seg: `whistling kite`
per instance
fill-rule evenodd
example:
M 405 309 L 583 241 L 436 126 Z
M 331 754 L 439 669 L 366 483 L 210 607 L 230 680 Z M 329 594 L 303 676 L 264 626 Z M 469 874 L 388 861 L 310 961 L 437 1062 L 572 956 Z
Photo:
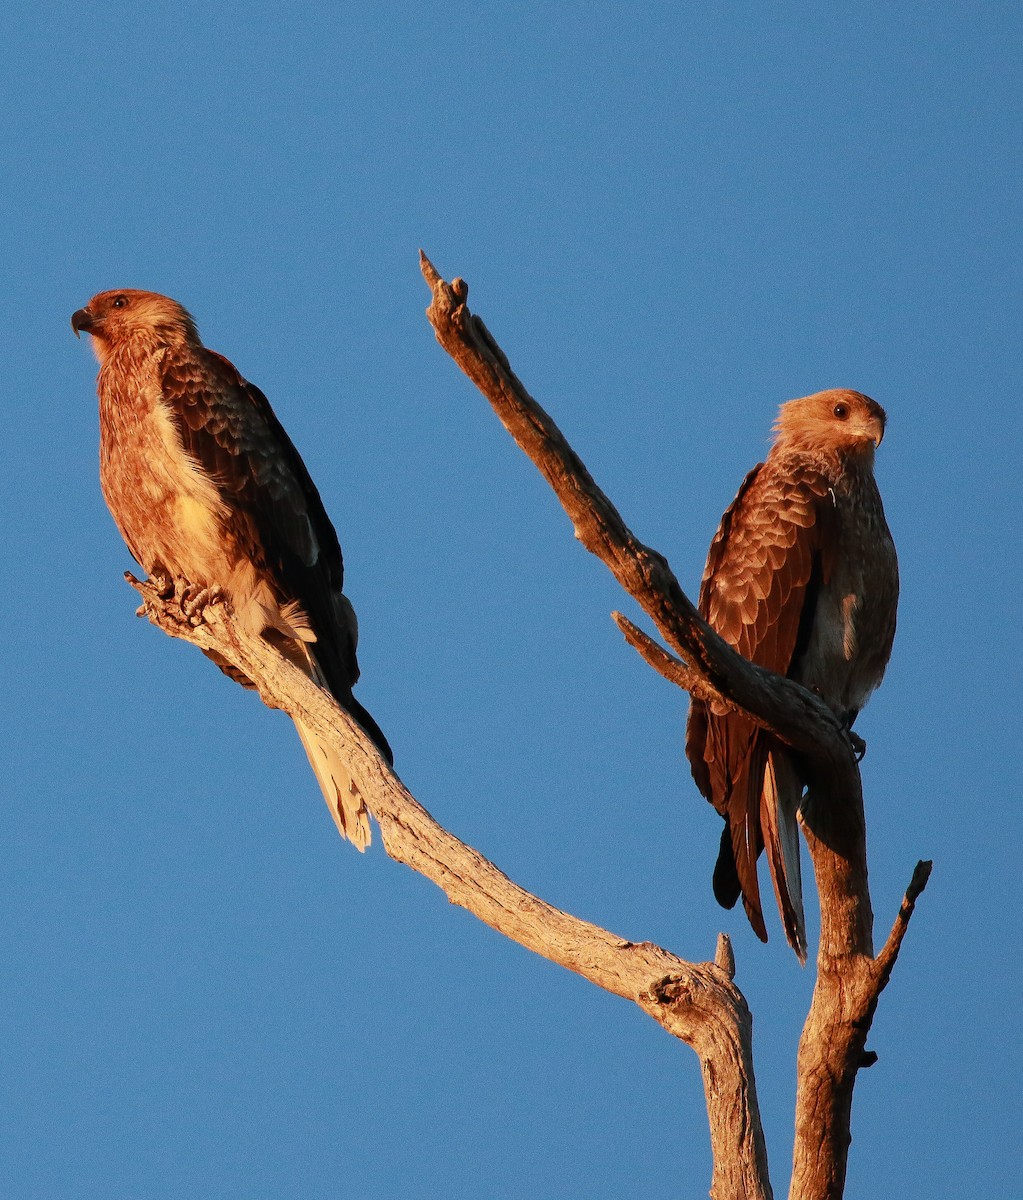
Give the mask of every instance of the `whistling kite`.
M 849 728 L 884 674 L 895 634 L 898 591 L 898 563 L 873 473 L 874 453 L 884 434 L 885 412 L 875 401 L 855 391 L 831 390 L 782 404 L 769 457 L 748 474 L 711 544 L 700 593 L 699 612 L 726 641 L 752 662 L 794 679 L 818 695 Z M 714 877 L 714 896 L 727 908 L 741 896 L 754 932 L 767 941 L 757 876 L 757 856 L 765 848 L 786 936 L 802 962 L 806 956 L 797 816 L 804 788 L 796 756 L 745 716 L 694 699 L 687 728 L 686 750 L 697 785 L 726 821 Z
M 150 292 L 127 289 L 100 293 L 72 316 L 72 329 L 89 333 L 99 361 L 100 475 L 104 497 L 131 553 L 150 576 L 170 585 L 187 580 L 193 597 L 219 587 L 246 631 L 266 637 L 330 693 L 361 724 L 389 761 L 392 753 L 376 722 L 352 695 L 358 676 L 356 615 L 342 591 L 343 567 L 338 539 L 309 473 L 262 392 L 244 379 L 227 359 L 203 346 L 190 314 L 176 301 Z M 367 811 L 344 763 L 300 721 L 295 724 L 340 833 L 363 850 L 372 836 Z M 216 660 L 238 682 L 251 686 L 237 671 Z

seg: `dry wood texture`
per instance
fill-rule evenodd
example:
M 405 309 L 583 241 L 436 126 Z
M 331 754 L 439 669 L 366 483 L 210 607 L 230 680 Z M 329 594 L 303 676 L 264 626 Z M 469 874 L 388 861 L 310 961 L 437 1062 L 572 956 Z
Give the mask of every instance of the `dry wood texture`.
M 529 397 L 486 328 L 466 307 L 467 288 L 459 279 L 448 285 L 423 256 L 421 268 L 434 296 L 427 314 L 442 345 L 481 390 L 513 437 L 549 481 L 571 519 L 578 539 L 604 562 L 650 617 L 674 654 L 616 613 L 625 636 L 659 672 L 691 693 L 741 708 L 803 755 L 813 785 L 803 822 L 821 896 L 822 930 L 816 990 L 799 1048 L 795 1161 L 791 1196 L 806 1200 L 840 1196 L 844 1184 L 852 1090 L 857 1070 L 872 1061 L 864 1045 L 878 997 L 890 975 L 916 899 L 925 884 L 930 864 L 920 864 L 891 934 L 878 958 L 874 958 L 859 768 L 848 737 L 830 710 L 802 687 L 743 660 L 706 625 L 677 583 L 664 558 L 636 539 L 546 413 Z M 765 1200 L 772 1195 L 754 1081 L 751 1015 L 733 980 L 734 966 L 729 940 L 721 938 L 714 962 L 689 963 L 648 942 L 632 942 L 562 912 L 520 888 L 480 854 L 445 831 L 409 793 L 356 723 L 326 694 L 261 638 L 246 636 L 214 594 L 204 609 L 128 577 L 145 601 L 141 610 L 157 626 L 228 662 L 255 684 L 265 703 L 300 719 L 344 758 L 380 830 L 387 854 L 431 879 L 453 901 L 518 943 L 637 1005 L 697 1053 L 703 1075 L 714 1163 L 710 1195 L 717 1200 Z
M 765 1145 L 757 1107 L 752 1062 L 752 1020 L 744 998 L 733 982 L 729 951 L 720 946 L 715 962 L 689 963 L 648 942 L 632 942 L 557 909 L 515 884 L 487 859 L 443 829 L 405 788 L 364 732 L 332 699 L 265 641 L 243 634 L 224 605 L 216 602 L 198 611 L 161 596 L 159 587 L 128 577 L 145 601 L 139 611 L 165 632 L 190 642 L 232 664 L 255 685 L 265 703 L 301 720 L 345 759 L 373 817 L 377 820 L 388 856 L 419 871 L 444 891 L 447 897 L 514 941 L 641 1007 L 669 1032 L 695 1049 L 701 1063 L 710 1123 L 714 1165 L 711 1195 L 717 1200 L 770 1198 Z
M 526 391 L 484 323 L 467 308 L 468 286 L 458 278 L 448 285 L 423 254 L 420 266 L 434 296 L 427 313 L 439 342 L 486 397 L 510 434 L 548 480 L 573 523 L 577 539 L 605 563 L 622 586 L 644 609 L 681 662 L 618 613 L 616 619 L 629 640 L 659 672 L 701 698 L 722 697 L 738 706 L 802 754 L 811 788 L 803 813 L 803 827 L 815 871 L 821 907 L 821 934 L 814 997 L 799 1046 L 796 1130 L 791 1197 L 803 1200 L 842 1195 L 850 1134 L 851 1097 L 857 1071 L 872 1060 L 863 1049 L 879 994 L 889 978 L 914 901 L 926 882 L 930 864 L 919 864 L 895 929 L 879 959 L 873 957 L 872 916 L 867 879 L 866 839 L 860 773 L 850 738 L 823 703 L 795 683 L 745 662 L 707 626 L 681 589 L 663 557 L 638 541 L 590 476 L 551 418 Z

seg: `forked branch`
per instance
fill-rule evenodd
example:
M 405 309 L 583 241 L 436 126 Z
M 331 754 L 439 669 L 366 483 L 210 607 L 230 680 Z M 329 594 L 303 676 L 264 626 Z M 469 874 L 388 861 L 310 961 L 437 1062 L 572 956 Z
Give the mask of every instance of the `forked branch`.
M 856 789 L 857 766 L 844 728 L 824 703 L 796 683 L 746 661 L 708 626 L 684 593 L 664 557 L 638 540 L 597 484 L 550 416 L 528 393 L 484 323 L 467 308 L 468 285 L 459 278 L 448 284 L 421 252 L 421 270 L 434 295 L 426 313 L 442 346 L 482 392 L 511 436 L 548 481 L 573 524 L 576 538 L 606 565 L 621 585 L 651 617 L 661 635 L 692 671 L 705 698 L 730 701 L 820 767 L 821 773 L 849 788 Z
M 867 883 L 866 839 L 859 768 L 846 731 L 824 703 L 797 684 L 747 662 L 710 629 L 684 594 L 663 556 L 638 541 L 548 415 L 529 395 L 484 323 L 467 308 L 468 287 L 460 278 L 448 285 L 422 253 L 421 268 L 434 297 L 426 312 L 440 343 L 485 396 L 510 434 L 552 486 L 583 545 L 604 562 L 621 585 L 649 615 L 677 658 L 618 613 L 614 616 L 629 641 L 659 673 L 696 696 L 741 709 L 801 754 L 810 792 L 803 806 L 803 826 L 816 876 L 821 906 L 821 938 L 814 998 L 800 1044 L 794 1175 L 791 1196 L 806 1200 L 842 1195 L 850 1136 L 851 1096 L 857 1070 L 870 1061 L 864 1046 L 878 996 L 890 974 L 915 899 L 927 879 L 920 867 L 895 929 L 879 959 L 873 957 L 871 905 Z
M 891 934 L 877 959 L 873 958 L 859 771 L 844 730 L 823 703 L 796 684 L 747 663 L 709 629 L 686 598 L 663 558 L 637 541 L 545 412 L 528 396 L 494 339 L 464 305 L 468 289 L 459 280 L 447 285 L 424 257 L 422 267 L 434 297 L 428 313 L 438 338 L 491 402 L 508 429 L 548 479 L 572 520 L 578 538 L 607 565 L 653 620 L 673 654 L 622 617 L 615 616 L 628 639 L 659 672 L 695 695 L 739 707 L 803 755 L 812 784 L 813 802 L 806 806 L 806 833 L 822 899 L 822 936 L 815 996 L 800 1045 L 796 1153 L 792 1195 L 804 1200 L 842 1195 L 852 1089 L 856 1071 L 871 1060 L 864 1044 L 878 996 L 890 977 L 914 904 L 926 881 L 929 864 L 920 864 Z M 648 942 L 634 943 L 562 912 L 518 887 L 483 856 L 445 831 L 407 791 L 357 724 L 311 681 L 263 639 L 244 634 L 222 602 L 188 613 L 152 585 L 133 580 L 149 619 L 173 636 L 190 641 L 253 681 L 265 702 L 300 720 L 343 757 L 380 830 L 387 854 L 430 878 L 448 897 L 512 940 L 637 1005 L 697 1052 L 703 1074 L 714 1162 L 711 1196 L 718 1200 L 759 1200 L 772 1196 L 754 1082 L 750 1012 L 732 979 L 735 967 L 729 942 L 722 937 L 713 962 L 691 964 Z

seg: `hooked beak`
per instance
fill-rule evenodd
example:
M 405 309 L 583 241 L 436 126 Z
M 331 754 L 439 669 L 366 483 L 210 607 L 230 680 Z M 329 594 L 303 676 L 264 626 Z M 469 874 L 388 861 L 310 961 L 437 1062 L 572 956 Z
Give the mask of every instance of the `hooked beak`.
M 875 447 L 879 447 L 883 439 L 885 430 L 885 419 L 882 417 L 873 417 L 870 422 L 869 426 L 871 431 L 873 443 Z
M 71 326 L 76 336 L 79 337 L 82 331 L 91 332 L 94 324 L 94 319 L 93 315 L 87 307 L 74 312 L 71 318 Z

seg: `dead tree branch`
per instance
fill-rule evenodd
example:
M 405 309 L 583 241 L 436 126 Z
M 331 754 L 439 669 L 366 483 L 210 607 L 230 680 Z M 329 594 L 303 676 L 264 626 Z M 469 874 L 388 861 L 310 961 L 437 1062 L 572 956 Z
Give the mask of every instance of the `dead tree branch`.
M 734 969 L 729 952 L 718 946 L 717 962 L 689 963 L 648 942 L 632 942 L 559 910 L 520 888 L 484 857 L 443 829 L 403 786 L 357 723 L 327 695 L 265 640 L 245 635 L 223 603 L 215 603 L 197 615 L 183 613 L 177 600 L 161 597 L 159 587 L 127 577 L 145 602 L 139 612 L 170 635 L 189 642 L 231 664 L 253 682 L 265 703 L 300 719 L 344 758 L 379 828 L 387 854 L 434 881 L 450 899 L 513 941 L 638 1005 L 670 1033 L 695 1049 L 701 1064 L 711 1129 L 714 1164 L 711 1195 L 715 1200 L 771 1200 L 765 1145 L 756 1099 L 752 1060 L 752 1020 L 745 1000 L 732 981 Z
M 825 705 L 799 685 L 747 662 L 709 628 L 680 588 L 664 557 L 636 539 L 547 413 L 529 395 L 484 323 L 467 308 L 468 286 L 458 278 L 448 285 L 422 253 L 421 268 L 434 297 L 426 312 L 440 343 L 488 400 L 509 433 L 547 479 L 572 522 L 578 540 L 605 563 L 623 588 L 641 605 L 681 662 L 622 617 L 615 617 L 629 641 L 661 674 L 700 698 L 721 698 L 743 710 L 800 754 L 810 783 L 802 821 L 816 877 L 822 911 L 817 984 L 800 1045 L 792 1198 L 809 1200 L 842 1196 L 850 1137 L 851 1098 L 857 1070 L 865 1064 L 864 1044 L 880 991 L 889 977 L 916 896 L 927 878 L 914 875 L 918 890 L 904 904 L 900 919 L 879 960 L 874 959 L 861 782 L 858 765 L 845 729 Z
M 466 308 L 468 285 L 461 279 L 446 283 L 423 253 L 420 266 L 434 298 L 426 313 L 442 346 L 482 392 L 509 433 L 547 479 L 572 522 L 576 538 L 607 566 L 621 585 L 649 615 L 664 638 L 715 696 L 724 696 L 781 739 L 819 766 L 821 773 L 853 790 L 857 785 L 858 769 L 844 727 L 826 705 L 798 684 L 752 664 L 738 654 L 709 627 L 686 596 L 664 557 L 637 539 L 549 416 L 525 389 L 481 319 Z

